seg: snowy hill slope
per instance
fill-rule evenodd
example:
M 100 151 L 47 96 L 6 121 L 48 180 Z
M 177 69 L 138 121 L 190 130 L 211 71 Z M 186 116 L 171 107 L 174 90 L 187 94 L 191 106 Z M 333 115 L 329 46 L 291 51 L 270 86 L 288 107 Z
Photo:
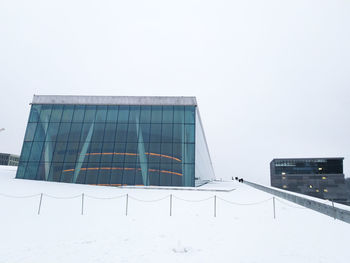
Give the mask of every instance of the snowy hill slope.
M 212 192 L 136 189 L 67 184 L 14 179 L 16 169 L 9 167 L 0 167 L 0 206 L 1 210 L 0 225 L 0 262 L 46 263 L 66 262 L 107 262 L 265 262 L 348 262 L 346 254 L 350 233 L 350 225 L 286 201 L 276 199 L 276 219 L 273 218 L 272 196 L 243 184 L 232 182 L 216 182 L 218 188 L 236 188 L 230 192 Z M 38 212 L 40 193 L 44 193 L 40 214 Z M 216 206 L 216 217 L 214 217 L 214 195 L 217 195 Z M 84 193 L 84 215 L 81 215 L 82 207 L 82 193 Z M 170 216 L 170 193 L 172 196 L 172 216 Z M 126 194 L 128 194 L 128 209 L 126 217 Z

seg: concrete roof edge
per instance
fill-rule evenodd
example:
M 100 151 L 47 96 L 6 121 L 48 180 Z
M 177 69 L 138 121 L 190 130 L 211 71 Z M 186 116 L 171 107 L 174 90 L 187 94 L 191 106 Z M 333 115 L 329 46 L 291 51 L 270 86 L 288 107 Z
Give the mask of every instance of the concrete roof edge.
M 93 105 L 169 105 L 192 106 L 197 106 L 196 97 L 192 96 L 97 96 L 63 95 L 33 95 L 33 99 L 31 104 L 70 104 Z

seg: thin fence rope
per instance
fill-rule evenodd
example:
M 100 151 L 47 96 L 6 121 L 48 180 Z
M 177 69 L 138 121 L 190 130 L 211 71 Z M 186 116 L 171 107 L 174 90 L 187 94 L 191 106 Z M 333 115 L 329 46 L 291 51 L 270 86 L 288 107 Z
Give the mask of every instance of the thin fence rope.
M 285 205 L 292 208 L 301 209 L 308 209 L 306 207 L 302 207 L 302 206 L 299 207 L 291 205 L 283 201 L 278 198 L 275 198 L 276 200 Z
M 112 197 L 99 197 L 93 196 L 86 194 L 85 193 L 85 197 L 88 197 L 93 199 L 104 200 L 108 200 L 121 198 L 126 196 L 126 194 Z
M 245 206 L 256 205 L 261 204 L 265 202 L 267 202 L 273 199 L 271 198 L 261 201 L 252 203 L 238 203 L 227 200 L 220 197 L 216 197 L 219 199 L 225 202 L 235 205 L 240 205 Z
M 170 195 L 168 195 L 164 197 L 158 199 L 150 200 L 143 200 L 133 197 L 129 195 L 129 198 L 140 202 L 156 202 L 166 199 L 168 199 Z
M 45 196 L 56 199 L 71 199 L 78 198 L 82 196 L 81 194 L 75 196 L 63 197 L 55 196 L 47 194 L 42 194 Z
M 173 196 L 173 197 L 179 200 L 187 202 L 200 202 L 209 200 L 214 198 L 214 196 L 203 199 L 197 200 L 191 200 L 180 198 L 174 195 Z
M 17 196 L 11 195 L 0 193 L 0 197 L 1 196 L 9 198 L 31 198 L 35 197 L 40 196 L 40 194 L 36 194 L 24 196 Z

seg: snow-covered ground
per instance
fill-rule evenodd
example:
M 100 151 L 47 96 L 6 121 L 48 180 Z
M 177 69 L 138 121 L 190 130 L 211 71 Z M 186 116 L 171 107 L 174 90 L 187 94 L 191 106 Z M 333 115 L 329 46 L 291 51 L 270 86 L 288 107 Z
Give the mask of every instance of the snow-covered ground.
M 348 262 L 348 243 L 350 239 L 350 225 L 289 202 L 276 200 L 276 220 L 273 216 L 272 195 L 266 193 L 236 182 L 215 182 L 206 189 L 236 189 L 230 192 L 166 190 L 132 189 L 45 182 L 14 179 L 15 168 L 0 166 L 0 262 L 46 263 L 93 262 L 143 262 L 279 262 Z M 40 215 L 38 213 L 40 193 L 44 193 Z M 81 215 L 81 193 L 84 193 L 84 215 Z M 217 196 L 217 216 L 214 218 L 214 195 Z M 170 218 L 170 194 L 173 194 L 172 207 L 172 214 Z M 128 194 L 128 214 L 126 217 L 126 194 Z M 10 196 L 32 196 L 25 198 L 15 198 Z M 56 197 L 76 197 L 69 199 L 60 199 Z

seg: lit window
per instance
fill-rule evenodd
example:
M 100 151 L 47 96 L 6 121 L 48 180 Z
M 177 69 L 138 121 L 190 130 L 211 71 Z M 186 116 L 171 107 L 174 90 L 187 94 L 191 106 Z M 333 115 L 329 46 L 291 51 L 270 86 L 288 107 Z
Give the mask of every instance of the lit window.
M 313 186 L 311 185 L 309 185 L 309 188 L 313 188 Z
M 319 189 L 316 189 L 316 192 L 319 192 Z
M 287 173 L 283 172 L 282 171 L 282 175 L 285 175 Z
M 323 170 L 323 168 L 319 167 L 321 168 L 318 168 L 319 171 Z
M 322 178 L 323 180 L 327 179 L 324 175 Z
M 322 190 L 325 192 L 328 192 L 328 190 L 326 189 Z
M 284 175 L 282 178 L 283 180 L 287 178 L 285 177 Z
M 287 188 L 287 186 L 285 185 L 283 185 L 283 188 Z

